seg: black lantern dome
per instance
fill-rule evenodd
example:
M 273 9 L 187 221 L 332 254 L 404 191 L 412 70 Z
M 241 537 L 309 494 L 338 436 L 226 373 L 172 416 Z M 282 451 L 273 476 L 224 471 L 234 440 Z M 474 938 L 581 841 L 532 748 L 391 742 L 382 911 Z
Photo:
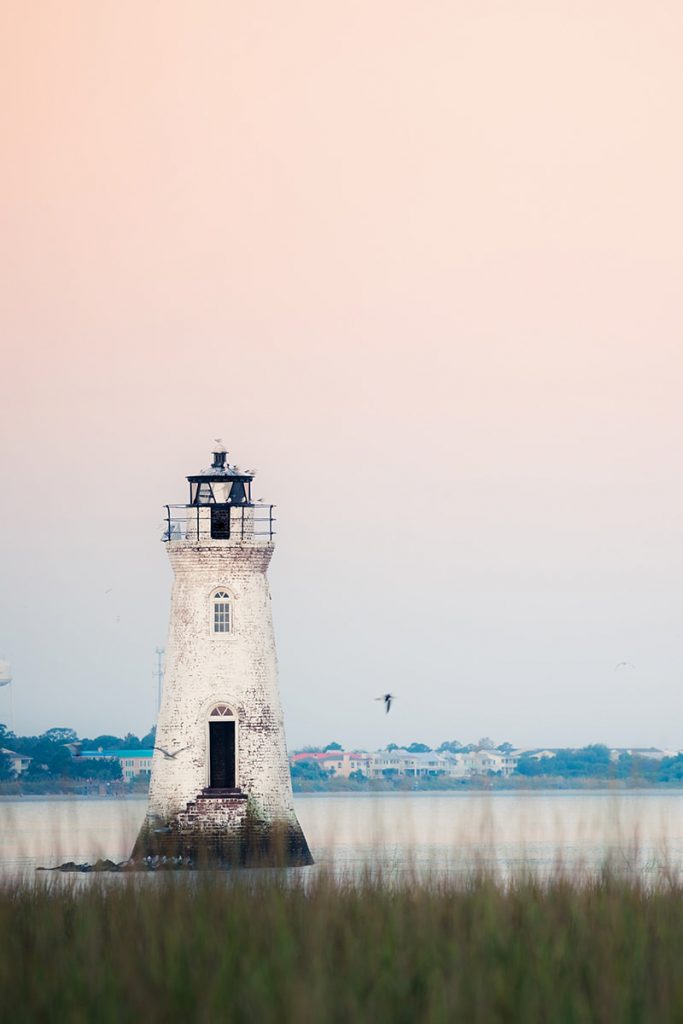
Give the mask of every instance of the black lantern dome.
M 213 462 L 209 468 L 196 475 L 188 476 L 187 479 L 190 484 L 190 505 L 211 505 L 248 506 L 252 505 L 251 494 L 251 484 L 254 474 L 250 471 L 243 472 L 236 466 L 232 466 L 226 461 L 228 453 L 221 440 L 217 439 L 213 453 Z

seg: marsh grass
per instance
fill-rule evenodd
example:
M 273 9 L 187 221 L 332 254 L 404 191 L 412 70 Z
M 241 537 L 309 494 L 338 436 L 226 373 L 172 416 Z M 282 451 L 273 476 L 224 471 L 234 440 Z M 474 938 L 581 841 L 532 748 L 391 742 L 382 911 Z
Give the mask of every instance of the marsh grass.
M 0 840 L 9 864 L 25 872 L 0 882 L 0 1022 L 44 1022 L 236 1022 L 284 1024 L 494 1022 L 683 1022 L 683 898 L 678 831 L 668 849 L 665 837 L 679 810 L 647 812 L 645 801 L 563 799 L 557 817 L 547 801 L 405 801 L 398 797 L 383 801 L 333 801 L 324 817 L 314 817 L 318 802 L 307 808 L 318 860 L 316 867 L 294 870 L 86 875 L 32 872 L 40 848 L 42 864 L 54 864 L 97 848 L 103 857 L 130 850 L 144 808 L 124 807 L 111 815 L 105 804 L 8 807 L 0 819 Z M 115 832 L 126 821 L 125 836 Z
M 348 879 L 324 872 L 206 874 L 98 879 L 51 876 L 38 883 L 7 882 L 0 890 L 0 991 L 2 1019 L 14 1022 L 58 1021 L 247 1022 L 439 1022 L 468 1021 L 630 1022 L 683 1020 L 683 891 L 676 880 L 663 876 L 652 886 L 607 870 L 580 879 L 565 877 L 559 869 L 550 879 L 522 876 L 504 883 L 477 871 L 459 878 L 385 877 L 378 871 Z

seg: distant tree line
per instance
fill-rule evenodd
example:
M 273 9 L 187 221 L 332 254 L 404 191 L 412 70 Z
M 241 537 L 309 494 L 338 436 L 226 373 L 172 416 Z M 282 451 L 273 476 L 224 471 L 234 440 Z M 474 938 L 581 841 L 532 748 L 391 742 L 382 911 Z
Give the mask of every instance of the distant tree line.
M 6 726 L 0 723 L 0 747 L 32 758 L 30 764 L 21 777 L 24 781 L 35 781 L 61 778 L 76 779 L 116 780 L 121 778 L 121 768 L 118 761 L 81 759 L 73 756 L 72 750 L 144 749 L 154 746 L 155 729 L 151 729 L 146 735 L 140 738 L 131 733 L 121 737 L 105 734 L 90 738 L 80 738 L 73 729 L 61 727 L 52 728 L 37 736 L 19 736 L 8 730 Z M 9 781 L 14 777 L 10 758 L 5 754 L 0 754 L 0 781 Z
M 20 778 L 28 782 L 59 779 L 89 779 L 114 782 L 122 777 L 119 761 L 80 759 L 72 753 L 78 750 L 148 749 L 154 746 L 155 728 L 141 737 L 131 733 L 120 736 L 108 734 L 80 738 L 72 728 L 54 727 L 37 736 L 17 736 L 0 723 L 0 747 L 31 757 L 29 768 Z M 518 777 L 548 781 L 560 779 L 567 781 L 588 779 L 633 781 L 642 784 L 683 784 L 683 754 L 659 759 L 635 754 L 621 753 L 616 760 L 612 759 L 608 747 L 602 744 L 593 744 L 580 748 L 565 748 L 554 750 L 554 756 L 537 757 L 530 751 L 519 756 L 514 775 Z M 389 742 L 387 750 L 404 749 L 411 753 L 439 752 L 464 753 L 479 750 L 494 750 L 505 753 L 513 749 L 512 743 L 495 744 L 489 737 L 484 737 L 476 743 L 463 744 L 456 740 L 447 740 L 435 747 L 416 741 L 404 746 Z M 315 760 L 302 759 L 292 766 L 292 778 L 295 783 L 322 784 L 330 780 L 332 774 Z M 343 750 L 339 742 L 333 741 L 324 746 L 310 746 L 302 748 L 294 753 L 323 753 Z M 0 781 L 8 781 L 14 778 L 10 758 L 0 752 Z M 358 782 L 367 781 L 358 771 L 350 776 Z
M 516 767 L 517 774 L 529 777 L 560 777 L 564 779 L 609 779 L 630 780 L 635 782 L 674 783 L 683 781 L 683 755 L 677 755 L 660 759 L 622 752 L 616 760 L 611 760 L 609 748 L 600 744 L 595 744 L 577 749 L 558 749 L 554 756 L 537 759 L 528 754 L 521 756 Z

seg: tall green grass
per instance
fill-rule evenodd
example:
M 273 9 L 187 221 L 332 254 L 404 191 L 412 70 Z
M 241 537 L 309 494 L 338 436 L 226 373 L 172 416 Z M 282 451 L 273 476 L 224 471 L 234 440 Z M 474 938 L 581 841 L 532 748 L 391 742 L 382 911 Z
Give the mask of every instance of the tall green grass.
M 504 884 L 482 875 L 393 881 L 378 876 L 351 880 L 306 871 L 282 876 L 255 873 L 93 878 L 50 877 L 44 884 L 6 883 L 0 891 L 0 1013 L 3 1022 L 191 1022 L 245 1021 L 251 1024 L 347 1022 L 552 1022 L 602 1022 L 683 1021 L 683 891 L 673 879 L 650 887 L 608 872 L 576 881 L 559 874 L 547 881 L 525 877 Z

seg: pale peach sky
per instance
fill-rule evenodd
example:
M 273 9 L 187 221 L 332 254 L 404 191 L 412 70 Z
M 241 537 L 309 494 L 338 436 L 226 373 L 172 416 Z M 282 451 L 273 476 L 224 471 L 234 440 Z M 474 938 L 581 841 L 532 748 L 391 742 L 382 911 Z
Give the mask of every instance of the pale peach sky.
M 681 345 L 683 8 L 675 2 L 348 2 L 32 2 L 4 0 L 0 30 L 1 325 L 3 514 L 0 535 L 0 647 L 14 663 L 17 730 L 68 724 L 84 731 L 146 729 L 153 716 L 153 651 L 164 640 L 170 580 L 157 530 L 163 502 L 184 500 L 184 475 L 205 465 L 212 438 L 223 435 L 236 461 L 259 467 L 259 494 L 280 504 L 280 535 L 272 576 L 289 743 L 337 740 L 350 744 L 492 736 L 521 743 L 682 744 L 683 646 L 680 598 L 683 576 Z M 400 696 L 387 721 L 370 700 L 388 685 Z M 628 675 L 612 668 L 625 658 L 637 665 Z

